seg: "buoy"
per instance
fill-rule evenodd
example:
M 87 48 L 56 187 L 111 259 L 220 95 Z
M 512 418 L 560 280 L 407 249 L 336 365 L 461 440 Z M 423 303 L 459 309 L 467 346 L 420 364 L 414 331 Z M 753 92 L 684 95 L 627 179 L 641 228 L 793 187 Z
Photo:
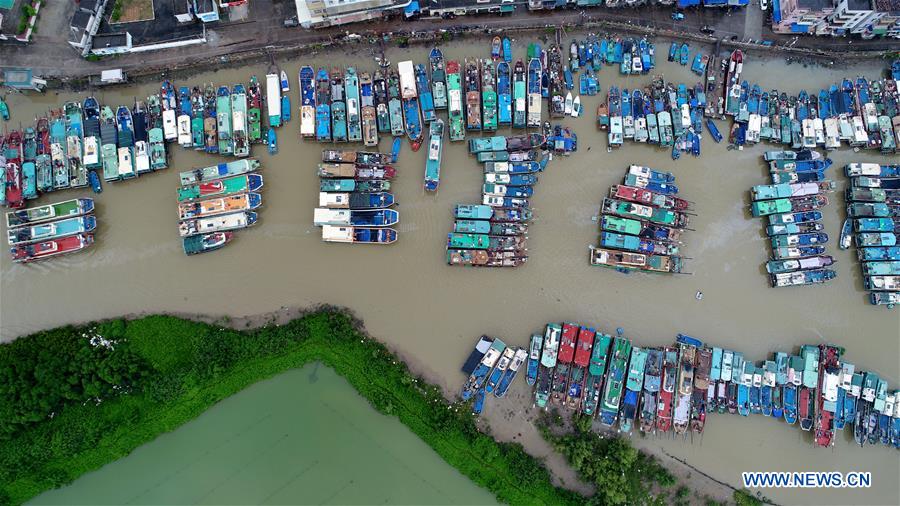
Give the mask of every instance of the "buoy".
M 703 294 L 702 292 L 698 290 L 696 293 L 695 298 L 698 300 L 702 300 L 703 296 Z

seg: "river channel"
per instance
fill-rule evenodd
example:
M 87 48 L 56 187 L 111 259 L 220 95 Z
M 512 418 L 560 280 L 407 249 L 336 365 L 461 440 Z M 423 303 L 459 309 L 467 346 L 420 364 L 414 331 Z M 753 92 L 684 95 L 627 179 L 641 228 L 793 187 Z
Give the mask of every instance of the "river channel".
M 242 232 L 222 252 L 187 258 L 178 239 L 175 194 L 179 171 L 215 163 L 221 159 L 170 145 L 169 170 L 108 186 L 96 200 L 99 225 L 95 247 L 83 253 L 29 266 L 13 265 L 6 254 L 0 258 L 0 335 L 4 340 L 61 324 L 122 315 L 165 311 L 191 314 L 245 316 L 324 302 L 352 308 L 364 321 L 369 332 L 385 342 L 422 374 L 454 393 L 463 380 L 459 367 L 479 335 L 487 333 L 522 346 L 549 321 L 579 321 L 611 333 L 619 326 L 640 345 L 664 345 L 681 331 L 760 361 L 775 350 L 793 350 L 802 343 L 832 342 L 847 347 L 846 358 L 859 368 L 877 371 L 895 387 L 900 379 L 900 313 L 869 305 L 854 251 L 836 249 L 844 198 L 837 192 L 823 212 L 839 277 L 825 286 L 771 289 L 763 270 L 767 255 L 763 222 L 748 215 L 749 187 L 769 182 L 761 157 L 765 144 L 734 152 L 704 136 L 702 156 L 671 160 L 668 151 L 631 143 L 611 153 L 594 125 L 599 97 L 582 97 L 586 115 L 564 121 L 579 134 L 579 151 L 570 157 L 553 159 L 536 187 L 532 202 L 537 216 L 529 231 L 529 261 L 515 271 L 453 268 L 444 263 L 444 243 L 452 225 L 452 205 L 479 201 L 482 170 L 462 145 L 445 145 L 440 190 L 435 196 L 421 190 L 425 148 L 414 154 L 404 145 L 394 186 L 401 218 L 399 242 L 386 248 L 324 244 L 311 218 L 318 199 L 315 169 L 323 145 L 300 141 L 297 117 L 279 132 L 279 154 L 270 158 L 261 145 L 255 148 L 265 179 L 259 225 Z M 849 436 L 840 436 L 833 450 L 814 449 L 808 434 L 769 419 L 711 415 L 702 440 L 642 439 L 638 444 L 655 452 L 667 451 L 717 480 L 739 488 L 741 470 L 857 470 L 874 472 L 872 488 L 862 491 L 767 490 L 763 493 L 778 503 L 900 504 L 900 460 L 895 452 L 882 447 L 855 448 Z M 596 242 L 598 206 L 610 185 L 620 183 L 629 163 L 673 171 L 684 198 L 694 201 L 697 214 L 684 238 L 690 276 L 625 275 L 588 265 L 588 245 Z M 837 69 L 791 64 L 752 53 L 745 58 L 744 78 L 787 93 L 823 88 L 847 75 L 881 76 L 884 62 L 869 62 Z M 507 400 L 487 402 L 486 415 L 497 437 L 522 441 L 535 455 L 550 453 L 525 417 L 525 383 L 519 380 Z M 280 63 L 295 81 L 299 65 L 351 65 L 374 71 L 369 45 Z M 84 94 L 49 94 L 8 97 L 14 124 Z M 184 84 L 246 82 L 251 74 L 265 75 L 265 64 L 191 75 Z M 881 154 L 844 149 L 828 154 L 835 162 L 830 174 L 844 189 L 843 165 L 852 161 L 886 162 Z M 155 83 L 97 90 L 101 102 L 116 104 L 143 97 L 159 86 Z M 694 83 L 698 79 L 688 68 L 664 61 L 669 41 L 657 41 L 658 67 L 668 81 Z M 611 85 L 631 88 L 649 85 L 650 76 L 623 77 L 611 66 L 599 72 L 602 97 Z M 487 41 L 454 42 L 443 48 L 446 59 L 490 55 Z M 427 47 L 388 50 L 388 59 L 426 62 Z M 37 203 L 89 195 L 89 191 L 70 191 L 41 198 Z M 528 40 L 515 42 L 517 56 L 523 57 Z M 382 138 L 381 151 L 390 151 L 390 141 Z

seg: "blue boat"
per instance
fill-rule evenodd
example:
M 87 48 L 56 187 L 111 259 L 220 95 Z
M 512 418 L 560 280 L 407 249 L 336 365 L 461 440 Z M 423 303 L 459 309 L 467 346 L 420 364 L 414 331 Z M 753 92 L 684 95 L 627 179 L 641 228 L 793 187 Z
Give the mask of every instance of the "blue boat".
M 291 117 L 291 104 L 289 95 L 285 94 L 286 95 L 282 95 L 281 102 L 281 116 L 282 124 L 290 121 Z
M 528 353 L 523 349 L 517 349 L 509 365 L 503 373 L 498 385 L 494 391 L 494 395 L 499 398 L 502 398 L 506 393 L 509 387 L 517 375 L 517 373 L 521 366 L 528 359 Z
M 185 86 L 181 86 L 178 91 L 179 98 L 179 102 L 180 114 L 183 115 L 191 116 L 192 112 L 191 98 L 189 89 Z
M 396 137 L 393 142 L 391 156 L 391 163 L 396 163 L 398 159 L 401 150 L 402 144 L 402 137 Z
M 429 127 L 429 146 L 426 161 L 424 183 L 424 187 L 426 191 L 437 191 L 440 181 L 440 171 L 441 165 L 444 124 L 442 120 L 436 118 Z
M 563 73 L 564 79 L 565 88 L 568 90 L 574 90 L 574 81 L 572 73 L 566 68 Z
M 679 57 L 679 46 L 677 42 L 672 42 L 670 46 L 668 57 L 668 61 L 673 62 Z
M 818 101 L 819 105 L 818 114 L 820 118 L 825 119 L 830 118 L 832 115 L 830 101 L 830 95 L 826 90 L 822 89 L 818 96 Z
M 335 69 L 331 74 L 331 101 L 332 137 L 334 142 L 347 142 L 348 138 L 347 121 L 347 107 L 345 101 L 345 92 L 343 76 L 339 69 Z
M 497 64 L 497 82 L 498 104 L 498 123 L 501 125 L 510 125 L 512 122 L 512 93 L 510 81 L 511 80 L 510 67 L 506 61 L 502 61 Z
M 705 67 L 702 62 L 703 54 L 698 52 L 695 56 L 691 65 L 691 71 L 701 76 Z
M 534 385 L 537 379 L 543 340 L 541 335 L 533 335 L 531 340 L 528 359 L 526 369 L 526 381 L 529 386 Z
M 772 416 L 772 387 L 768 385 L 762 385 L 760 389 L 760 399 L 762 414 L 765 416 Z
M 580 76 L 579 89 L 579 94 L 587 96 L 592 96 L 598 94 L 598 83 L 594 72 L 589 68 Z
M 833 423 L 835 430 L 843 430 L 844 427 L 847 420 L 844 416 L 845 414 L 845 401 L 848 401 L 845 389 L 838 386 L 837 391 L 837 397 L 835 403 Z
M 267 134 L 267 142 L 268 152 L 271 156 L 278 152 L 276 132 L 274 128 L 270 127 Z
M 331 90 L 330 77 L 326 68 L 320 68 L 315 78 L 316 84 L 316 137 L 319 142 L 330 142 L 332 138 L 331 133 Z
M 690 52 L 688 43 L 683 43 L 681 47 L 680 54 L 680 64 L 684 66 L 688 64 L 690 59 Z
M 347 137 L 350 142 L 358 142 L 363 140 L 362 134 L 361 115 L 361 107 L 359 83 L 359 77 L 354 67 L 347 67 L 344 79 L 344 92 L 346 96 L 346 115 Z M 338 129 L 334 129 L 336 133 Z
M 607 57 L 609 49 L 609 43 L 608 39 L 604 38 L 600 41 L 599 48 L 599 52 L 598 56 L 601 63 L 607 62 Z M 595 64 L 595 71 L 600 70 L 601 66 L 599 64 Z
M 737 405 L 738 413 L 742 416 L 749 416 L 751 411 L 750 396 L 750 387 L 744 384 L 739 384 L 738 387 L 737 401 Z
M 102 187 L 100 178 L 95 170 L 90 170 L 88 173 L 89 182 L 92 189 L 95 193 L 102 193 Z
M 507 63 L 511 63 L 513 54 L 510 39 L 505 36 L 502 40 L 503 61 Z
M 414 73 L 416 82 L 416 86 L 418 90 L 422 116 L 425 123 L 429 123 L 435 120 L 436 116 L 431 88 L 426 68 L 424 64 L 416 64 L 414 68 Z
M 711 135 L 714 141 L 717 143 L 721 142 L 723 138 L 721 134 L 717 128 L 712 118 L 707 118 L 706 122 L 707 128 Z
M 896 80 L 900 81 L 900 59 L 897 59 L 892 62 L 891 69 L 891 75 L 894 80 Z
M 792 384 L 786 384 L 783 388 L 783 398 L 784 406 L 783 415 L 785 422 L 791 425 L 795 424 L 797 420 L 797 387 Z
M 649 73 L 654 66 L 651 50 L 646 39 L 640 39 L 639 44 L 640 57 L 642 64 L 642 73 Z
M 611 63 L 616 64 L 621 64 L 624 60 L 624 48 L 622 40 L 616 40 L 614 48 L 613 59 Z
M 483 410 L 485 395 L 486 397 L 485 388 L 481 387 L 475 392 L 473 406 L 473 413 L 477 415 L 481 414 Z
M 420 114 L 419 103 L 416 97 L 402 99 L 403 112 L 405 129 L 413 151 L 417 151 L 421 144 L 423 135 Z
M 802 121 L 808 118 L 808 95 L 806 90 L 801 90 L 799 94 L 796 109 L 796 114 L 798 120 Z

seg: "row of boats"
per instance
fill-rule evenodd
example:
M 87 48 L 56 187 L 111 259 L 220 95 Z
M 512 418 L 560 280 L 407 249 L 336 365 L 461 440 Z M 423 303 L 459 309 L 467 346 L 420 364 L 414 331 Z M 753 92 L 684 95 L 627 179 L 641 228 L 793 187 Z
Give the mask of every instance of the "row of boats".
M 893 76 L 870 80 L 860 76 L 854 80 L 846 78 L 817 93 L 803 90 L 795 96 L 777 90 L 763 91 L 761 87 L 740 78 L 742 54 L 735 50 L 726 71 L 724 97 L 719 112 L 734 118 L 730 140 L 737 145 L 750 144 L 766 141 L 790 146 L 795 149 L 823 147 L 830 150 L 839 148 L 843 144 L 862 149 L 876 149 L 885 154 L 895 153 L 900 142 L 900 95 L 897 81 Z
M 855 243 L 861 266 L 865 288 L 870 292 L 870 302 L 874 305 L 883 305 L 892 308 L 900 302 L 900 248 L 897 238 L 900 233 L 900 165 L 883 165 L 872 163 L 850 163 L 845 168 L 845 173 L 850 178 L 851 186 L 846 190 L 847 216 L 842 227 L 840 247 L 844 249 Z
M 758 414 L 783 420 L 792 425 L 798 422 L 802 430 L 812 432 L 814 443 L 822 447 L 833 446 L 836 432 L 852 424 L 855 438 L 860 445 L 880 443 L 900 448 L 900 392 L 888 392 L 888 383 L 875 372 L 857 372 L 854 364 L 841 360 L 844 350 L 834 345 L 802 345 L 797 356 L 777 351 L 771 359 L 758 363 L 745 359 L 742 353 L 706 345 L 695 337 L 679 334 L 674 345 L 662 348 L 635 346 L 620 328 L 614 337 L 576 323 L 548 323 L 543 334 L 532 335 L 525 363 L 527 384 L 535 386 L 535 405 L 540 408 L 563 407 L 597 418 L 602 425 L 630 435 L 636 426 L 643 434 L 702 433 L 708 413 Z M 521 368 L 521 360 L 510 374 L 519 350 L 508 351 L 504 342 L 483 336 L 462 369 L 469 375 L 462 392 L 463 399 L 476 396 L 476 412 L 479 393 L 495 377 L 501 380 Z
M 640 271 L 655 273 L 682 273 L 685 259 L 681 254 L 681 236 L 690 223 L 692 202 L 679 197 L 674 175 L 642 166 L 632 165 L 628 169 L 622 184 L 612 186 L 607 197 L 603 198 L 599 215 L 600 231 L 597 246 L 590 246 L 589 256 L 591 265 L 610 268 L 623 272 Z
M 583 69 L 586 74 L 600 71 L 603 65 L 618 65 L 621 74 L 625 75 L 650 73 L 656 66 L 655 51 L 654 43 L 645 38 L 599 37 L 591 32 L 585 40 L 573 40 L 569 47 L 569 64 L 566 70 L 574 74 Z M 563 73 L 567 88 L 572 89 L 571 78 Z
M 750 191 L 752 215 L 767 220 L 766 233 L 772 253 L 771 258 L 765 265 L 772 287 L 800 286 L 826 283 L 836 277 L 836 271 L 828 268 L 834 263 L 833 257 L 825 253 L 829 237 L 823 230 L 821 209 L 829 202 L 827 194 L 834 192 L 835 182 L 825 178 L 824 173 L 832 163 L 830 159 L 822 159 L 820 153 L 809 150 L 795 151 L 768 151 L 763 155 L 770 169 L 771 184 L 753 186 Z
M 529 359 L 529 353 L 526 349 L 507 345 L 500 339 L 487 336 L 481 336 L 474 349 L 462 366 L 462 370 L 467 379 L 461 390 L 461 397 L 465 401 L 473 398 L 473 413 L 480 414 L 483 410 L 484 403 L 488 393 L 496 397 L 500 398 L 504 397 L 522 365 Z M 529 361 L 528 370 L 529 375 L 532 367 Z
M 80 198 L 29 208 L 16 209 L 6 213 L 6 222 L 8 243 L 12 246 L 10 252 L 13 262 L 24 263 L 41 260 L 80 251 L 93 245 L 97 221 L 94 215 L 94 201 L 90 198 Z
M 261 167 L 258 160 L 248 158 L 182 172 L 180 174 L 180 186 L 177 191 L 178 210 L 179 216 L 178 228 L 185 254 L 192 255 L 218 250 L 232 241 L 234 232 L 254 225 L 258 219 L 257 210 L 262 204 L 262 198 L 259 192 L 263 185 L 263 177 L 255 172 Z
M 390 164 L 397 160 L 395 155 L 375 152 L 330 149 L 323 151 L 322 160 L 317 169 L 317 174 L 320 178 L 318 207 L 314 211 L 314 225 L 322 228 L 322 241 L 349 244 L 390 244 L 396 242 L 399 233 L 393 227 L 399 223 L 399 212 L 391 208 L 396 202 L 391 190 L 391 181 L 398 173 Z
M 601 101 L 597 109 L 597 126 L 602 131 L 606 131 L 609 149 L 621 147 L 625 140 L 671 148 L 673 159 L 679 159 L 681 152 L 689 152 L 695 156 L 700 156 L 700 144 L 704 121 L 704 114 L 707 104 L 706 93 L 702 84 L 698 83 L 692 87 L 683 83 L 679 84 L 668 83 L 660 76 L 654 76 L 648 88 L 620 89 L 613 85 L 608 91 L 606 101 Z M 722 141 L 722 137 L 713 121 L 706 118 L 705 125 L 716 142 Z
M 538 181 L 538 173 L 543 172 L 551 156 L 546 150 L 546 137 L 540 134 L 518 136 L 498 136 L 469 139 L 469 151 L 483 167 L 482 201 L 478 204 L 457 204 L 454 208 L 454 220 L 453 231 L 448 234 L 446 246 L 446 260 L 449 265 L 483 267 L 518 267 L 527 261 L 527 233 L 532 214 L 529 200 Z

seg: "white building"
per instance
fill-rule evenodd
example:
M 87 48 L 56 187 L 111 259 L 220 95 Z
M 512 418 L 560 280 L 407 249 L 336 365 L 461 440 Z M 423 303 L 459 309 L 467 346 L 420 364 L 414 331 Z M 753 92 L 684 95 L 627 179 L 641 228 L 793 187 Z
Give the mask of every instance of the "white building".
M 896 25 L 900 16 L 900 1 L 896 0 L 835 0 L 833 13 L 829 17 L 830 24 L 834 35 L 859 35 L 864 38 L 871 38 L 888 35 L 891 30 L 897 31 Z
M 388 11 L 402 9 L 410 4 L 413 0 L 296 0 L 297 18 L 300 25 L 305 28 L 315 28 L 338 25 L 380 18 Z
M 73 15 L 70 23 L 69 44 L 85 56 L 90 52 L 93 37 L 95 36 L 100 26 L 103 16 L 107 0 L 81 0 Z

